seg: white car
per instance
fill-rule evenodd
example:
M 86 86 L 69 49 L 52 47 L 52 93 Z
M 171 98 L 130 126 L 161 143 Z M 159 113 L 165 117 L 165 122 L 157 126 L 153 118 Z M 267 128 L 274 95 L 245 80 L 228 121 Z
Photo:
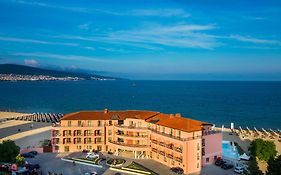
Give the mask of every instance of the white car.
M 239 173 L 240 174 L 244 172 L 245 168 L 241 166 L 236 166 L 234 170 L 235 173 Z
M 90 173 L 86 173 L 83 175 L 98 175 L 97 172 L 93 171 Z
M 93 158 L 91 159 L 95 158 L 99 158 L 99 155 L 94 153 L 87 153 L 86 158 Z

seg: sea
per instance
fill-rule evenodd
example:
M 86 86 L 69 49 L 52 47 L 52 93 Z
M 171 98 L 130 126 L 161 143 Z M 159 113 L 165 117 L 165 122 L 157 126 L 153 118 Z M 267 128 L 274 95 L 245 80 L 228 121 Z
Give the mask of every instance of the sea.
M 205 121 L 220 126 L 230 127 L 230 123 L 233 122 L 234 126 L 263 128 L 281 129 L 281 82 L 234 81 L 143 81 L 119 80 L 117 81 L 49 81 L 9 82 L 0 82 L 0 110 L 33 113 L 41 112 L 56 113 L 67 113 L 84 110 L 102 110 L 106 108 L 110 110 L 142 110 L 157 111 L 168 114 L 181 113 L 183 117 Z

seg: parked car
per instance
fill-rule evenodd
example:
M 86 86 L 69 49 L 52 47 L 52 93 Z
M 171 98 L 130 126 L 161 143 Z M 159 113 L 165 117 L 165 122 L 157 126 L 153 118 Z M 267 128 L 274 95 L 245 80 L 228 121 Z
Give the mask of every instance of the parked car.
M 178 167 L 173 167 L 172 166 L 171 171 L 177 174 L 183 174 L 183 172 L 184 172 L 182 168 Z
M 38 152 L 34 150 L 35 151 L 31 151 L 28 153 L 31 153 L 35 155 L 39 154 L 38 153 Z
M 234 167 L 232 164 L 225 163 L 220 167 L 222 168 L 226 170 L 226 169 L 230 169 Z
M 215 165 L 220 166 L 221 166 L 227 162 L 222 159 L 218 159 L 215 161 Z
M 234 172 L 240 174 L 244 172 L 244 167 L 240 166 L 236 166 L 234 170 Z
M 29 152 L 30 153 L 22 153 L 21 156 L 23 156 L 25 158 L 34 158 L 35 156 L 35 155 Z
M 99 155 L 94 153 L 87 153 L 86 158 L 93 158 L 91 159 L 95 158 L 99 158 Z
M 97 172 L 93 171 L 90 173 L 86 173 L 83 175 L 98 175 Z

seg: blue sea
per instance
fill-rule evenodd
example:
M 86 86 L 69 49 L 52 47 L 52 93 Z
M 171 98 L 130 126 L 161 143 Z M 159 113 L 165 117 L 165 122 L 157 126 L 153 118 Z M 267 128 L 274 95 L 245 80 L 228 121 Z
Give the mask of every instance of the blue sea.
M 158 111 L 165 113 L 181 113 L 183 117 L 188 117 L 216 124 L 216 126 L 224 125 L 229 127 L 231 122 L 235 122 L 235 126 L 265 128 L 281 129 L 281 82 L 260 82 L 204 81 L 54 81 L 50 82 L 0 82 L 0 110 L 9 111 L 32 112 L 43 112 L 66 113 L 83 110 L 102 110 L 107 107 L 110 110 L 119 110 L 132 109 Z

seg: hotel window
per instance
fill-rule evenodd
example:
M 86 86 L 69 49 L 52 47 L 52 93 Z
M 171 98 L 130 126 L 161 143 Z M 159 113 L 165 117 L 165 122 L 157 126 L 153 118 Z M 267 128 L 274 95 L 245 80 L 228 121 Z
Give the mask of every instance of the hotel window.
M 91 150 L 92 148 L 91 144 L 90 146 L 89 144 L 87 147 L 88 150 Z
M 111 142 L 112 141 L 112 137 L 108 137 L 108 141 Z
M 112 121 L 110 119 L 109 121 L 109 125 L 111 126 L 112 125 Z
M 71 121 L 69 119 L 68 123 L 68 127 L 71 127 Z
M 199 168 L 199 163 L 197 163 L 197 168 Z
M 82 126 L 82 121 L 79 120 L 78 122 L 78 126 Z
M 101 143 L 102 142 L 101 138 L 96 138 L 95 141 L 97 143 Z
M 174 163 L 176 162 L 172 161 L 172 165 L 176 164 Z
M 141 127 L 142 126 L 142 122 L 138 122 L 137 126 L 138 124 L 138 127 Z
M 205 156 L 205 148 L 202 148 L 202 156 Z
M 81 138 L 77 138 L 76 141 L 77 139 L 77 143 L 81 143 Z
M 97 148 L 98 151 L 101 151 L 102 150 L 102 146 L 98 145 Z
M 108 135 L 112 135 L 112 130 L 108 130 Z
M 64 148 L 64 152 L 69 152 L 69 146 L 65 146 Z
M 201 159 L 200 158 L 200 156 L 198 152 L 197 154 L 197 160 Z
M 167 162 L 167 160 L 165 156 L 164 158 L 164 162 Z
M 129 126 L 133 127 L 134 125 L 133 121 L 129 121 Z
M 173 135 L 173 129 L 171 127 L 170 131 L 170 135 Z
M 214 156 L 214 160 L 218 159 L 217 158 L 217 156 Z
M 66 143 L 71 143 L 71 138 L 66 138 Z
M 92 121 L 88 121 L 87 124 L 88 126 L 92 126 Z
M 78 147 L 77 145 L 77 150 L 81 150 L 82 148 L 82 146 L 80 144 Z
M 181 137 L 181 131 L 179 130 L 177 130 L 177 137 Z
M 205 139 L 202 139 L 202 146 L 205 146 Z
M 162 133 L 165 133 L 165 127 L 163 125 L 162 129 Z
M 210 157 L 206 158 L 206 163 L 209 163 L 209 158 Z
M 98 120 L 98 126 L 101 126 L 101 122 L 102 121 Z
M 197 148 L 198 152 L 200 149 L 200 145 L 201 144 L 197 143 Z

